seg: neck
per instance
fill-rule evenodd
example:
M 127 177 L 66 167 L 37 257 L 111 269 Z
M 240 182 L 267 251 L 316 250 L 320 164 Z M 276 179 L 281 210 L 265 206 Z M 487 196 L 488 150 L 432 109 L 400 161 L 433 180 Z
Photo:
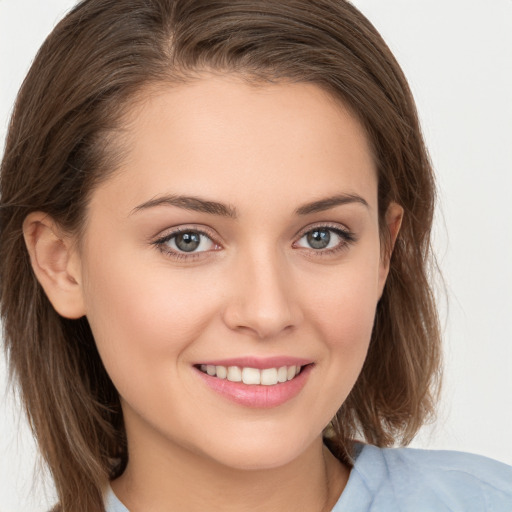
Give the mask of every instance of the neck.
M 174 445 L 163 451 L 161 444 L 145 443 L 141 450 L 130 446 L 130 461 L 123 475 L 112 483 L 113 490 L 131 512 L 141 512 L 147 510 L 154 512 L 168 512 L 172 510 L 187 512 L 201 512 L 207 509 L 242 512 L 278 510 L 282 512 L 326 512 L 331 510 L 348 480 L 349 470 L 336 459 L 323 444 L 320 437 L 294 460 L 282 466 L 269 469 L 249 470 L 227 467 L 201 455 L 193 453 L 180 446 Z

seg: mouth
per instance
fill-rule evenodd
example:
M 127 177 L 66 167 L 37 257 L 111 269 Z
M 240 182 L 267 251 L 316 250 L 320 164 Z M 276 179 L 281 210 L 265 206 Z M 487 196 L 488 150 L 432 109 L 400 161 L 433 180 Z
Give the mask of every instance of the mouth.
M 252 385 L 273 386 L 293 380 L 301 373 L 306 366 L 310 366 L 310 364 L 304 365 L 292 365 L 267 368 L 261 369 L 250 367 L 232 366 L 228 366 L 208 364 L 195 365 L 201 372 L 215 378 L 236 383 L 242 383 L 246 385 Z
M 310 378 L 315 363 L 309 360 L 285 356 L 279 357 L 262 358 L 246 357 L 227 360 L 207 361 L 194 365 L 197 374 L 206 385 L 212 390 L 223 397 L 239 405 L 251 408 L 268 409 L 282 405 L 290 401 L 300 393 Z

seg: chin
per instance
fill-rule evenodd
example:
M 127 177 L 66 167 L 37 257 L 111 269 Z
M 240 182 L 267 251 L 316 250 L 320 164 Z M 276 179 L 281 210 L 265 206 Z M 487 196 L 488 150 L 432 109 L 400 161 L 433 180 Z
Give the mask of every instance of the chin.
M 235 469 L 250 471 L 267 470 L 285 466 L 302 457 L 315 442 L 306 442 L 293 436 L 288 435 L 286 436 L 275 436 L 271 439 L 251 438 L 243 437 L 232 438 L 229 446 L 223 446 L 216 450 L 214 446 L 209 446 L 209 457 L 222 465 Z M 318 439 L 321 441 L 321 434 Z

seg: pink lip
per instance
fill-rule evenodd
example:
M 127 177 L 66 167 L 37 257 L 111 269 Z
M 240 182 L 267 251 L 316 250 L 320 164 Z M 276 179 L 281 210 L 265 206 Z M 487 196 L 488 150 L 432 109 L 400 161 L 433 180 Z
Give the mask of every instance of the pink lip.
M 197 368 L 195 368 L 198 375 L 209 388 L 231 401 L 246 407 L 257 408 L 270 408 L 279 406 L 287 402 L 299 394 L 305 385 L 314 365 L 308 363 L 296 377 L 289 381 L 270 386 L 260 385 L 247 385 L 241 382 L 233 382 L 208 375 Z M 255 367 L 248 364 L 227 364 L 226 361 L 220 363 L 207 363 L 217 365 Z M 276 367 L 280 366 L 279 365 L 264 366 L 261 368 Z M 281 366 L 293 365 L 294 363 L 280 365 Z
M 312 361 L 307 359 L 284 356 L 276 356 L 264 358 L 246 356 L 246 357 L 218 360 L 200 361 L 196 366 L 203 364 L 205 365 L 224 366 L 226 367 L 231 366 L 246 367 L 258 369 L 277 368 L 284 366 L 304 366 L 312 363 Z

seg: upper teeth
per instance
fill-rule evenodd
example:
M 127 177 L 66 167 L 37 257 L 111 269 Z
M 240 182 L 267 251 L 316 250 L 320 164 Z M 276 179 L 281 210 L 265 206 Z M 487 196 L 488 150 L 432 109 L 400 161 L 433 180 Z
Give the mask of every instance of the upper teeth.
M 226 379 L 232 382 L 242 382 L 249 385 L 273 385 L 291 380 L 301 371 L 301 365 L 284 366 L 277 368 L 268 368 L 263 370 L 247 367 L 229 366 L 205 365 L 201 365 L 200 370 L 211 376 L 215 376 L 221 379 Z

